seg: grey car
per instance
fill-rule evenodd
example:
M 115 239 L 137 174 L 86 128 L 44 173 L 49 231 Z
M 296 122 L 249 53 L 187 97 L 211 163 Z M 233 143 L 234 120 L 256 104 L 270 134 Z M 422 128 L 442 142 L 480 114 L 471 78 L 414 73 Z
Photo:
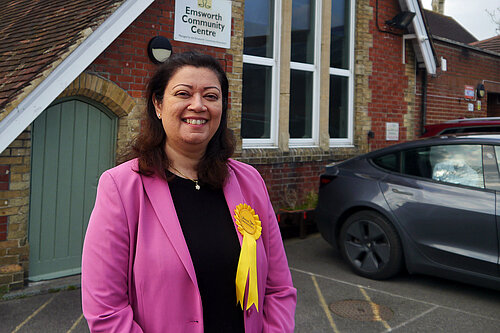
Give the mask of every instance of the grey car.
M 326 241 L 339 250 L 343 257 L 357 274 L 374 279 L 384 279 L 392 277 L 405 267 L 411 273 L 424 273 L 500 289 L 499 249 L 500 245 L 500 135 L 445 136 L 402 143 L 362 155 L 328 167 L 320 179 L 319 199 L 315 214 L 315 219 L 319 230 Z

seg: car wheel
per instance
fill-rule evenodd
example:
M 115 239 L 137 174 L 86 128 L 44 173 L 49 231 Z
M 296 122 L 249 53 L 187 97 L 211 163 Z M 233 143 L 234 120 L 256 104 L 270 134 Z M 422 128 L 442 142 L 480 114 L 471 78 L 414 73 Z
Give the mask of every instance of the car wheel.
M 401 243 L 396 231 L 390 222 L 378 213 L 370 211 L 361 211 L 350 216 L 343 225 L 340 232 L 339 239 L 340 249 L 343 257 L 350 265 L 356 273 L 362 276 L 374 279 L 385 279 L 393 276 L 400 271 L 403 259 Z

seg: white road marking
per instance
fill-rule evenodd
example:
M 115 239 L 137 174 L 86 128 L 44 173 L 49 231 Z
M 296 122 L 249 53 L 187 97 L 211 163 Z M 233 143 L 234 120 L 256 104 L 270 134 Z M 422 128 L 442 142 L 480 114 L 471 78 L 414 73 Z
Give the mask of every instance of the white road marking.
M 392 332 L 395 330 L 405 326 L 410 323 L 422 317 L 440 307 L 438 306 L 433 306 L 433 307 L 412 318 L 392 328 L 385 331 L 384 333 L 387 332 Z
M 427 305 L 458 312 L 476 317 L 495 321 L 500 322 L 500 317 L 490 317 L 474 313 L 469 312 L 459 309 L 441 305 L 429 302 L 416 299 L 409 297 L 396 294 L 382 290 L 376 289 L 368 286 L 364 286 L 340 280 L 319 274 L 314 273 L 299 269 L 291 267 L 289 267 L 291 271 L 293 271 L 325 279 L 339 283 L 359 288 L 361 287 L 365 289 L 384 294 L 394 297 L 402 298 L 403 299 L 412 301 Z

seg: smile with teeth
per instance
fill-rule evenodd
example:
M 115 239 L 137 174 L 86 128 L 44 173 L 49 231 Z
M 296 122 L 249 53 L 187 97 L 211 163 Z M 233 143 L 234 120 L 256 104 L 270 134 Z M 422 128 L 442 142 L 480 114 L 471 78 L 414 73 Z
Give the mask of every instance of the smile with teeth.
M 196 125 L 201 125 L 206 123 L 208 121 L 204 119 L 183 119 L 183 121 L 189 124 Z

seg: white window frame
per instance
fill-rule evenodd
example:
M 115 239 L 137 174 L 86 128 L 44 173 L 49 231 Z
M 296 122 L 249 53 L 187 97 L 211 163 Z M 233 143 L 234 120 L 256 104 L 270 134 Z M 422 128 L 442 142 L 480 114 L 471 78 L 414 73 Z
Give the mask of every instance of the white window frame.
M 332 75 L 344 77 L 348 79 L 348 127 L 347 131 L 348 133 L 347 138 L 330 138 L 329 143 L 330 147 L 353 147 L 354 119 L 354 57 L 355 23 L 355 0 L 349 0 L 350 4 L 349 28 L 350 26 L 349 34 L 349 70 L 330 67 L 329 72 L 330 76 Z
M 321 60 L 321 35 L 322 31 L 321 26 L 321 16 L 322 0 L 315 0 L 315 23 L 314 27 L 315 31 L 314 44 L 314 64 L 301 63 L 290 61 L 290 70 L 299 70 L 313 73 L 312 102 L 312 123 L 311 138 L 289 138 L 289 147 L 293 148 L 310 147 L 315 147 L 319 145 L 320 94 L 320 74 L 319 72 Z M 290 95 L 294 92 L 290 91 Z
M 280 82 L 280 62 L 281 28 L 281 0 L 275 0 L 274 3 L 273 52 L 273 57 L 271 58 L 248 55 L 243 54 L 243 63 L 266 66 L 271 68 L 272 75 L 271 90 L 271 101 L 270 138 L 242 138 L 242 149 L 253 148 L 276 148 L 278 145 L 279 108 Z

